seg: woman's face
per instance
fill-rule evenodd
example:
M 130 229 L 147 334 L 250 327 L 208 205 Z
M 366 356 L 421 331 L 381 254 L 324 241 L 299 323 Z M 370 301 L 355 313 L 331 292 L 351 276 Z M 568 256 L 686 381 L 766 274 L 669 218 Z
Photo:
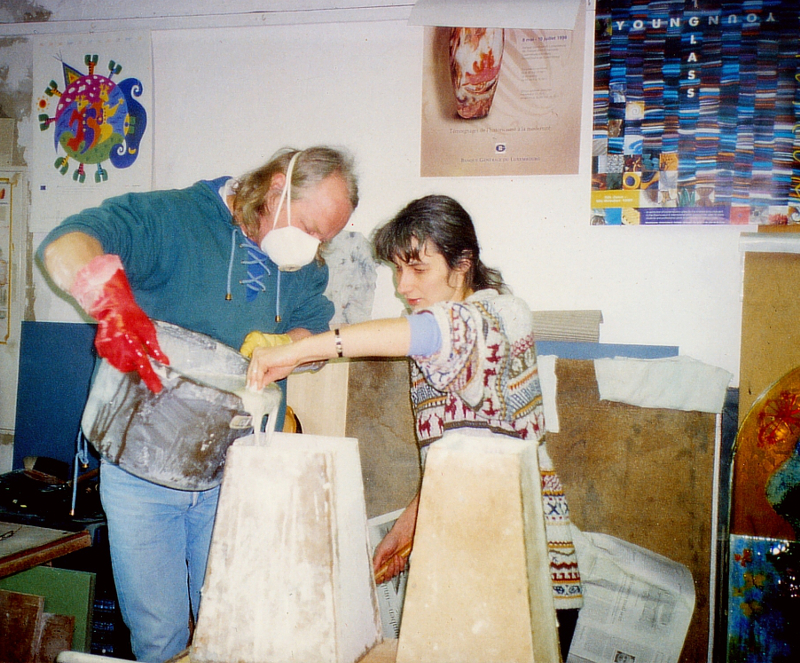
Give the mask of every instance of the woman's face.
M 468 263 L 451 270 L 443 255 L 431 246 L 429 242 L 425 242 L 420 250 L 418 259 L 406 262 L 398 257 L 395 259 L 397 286 L 398 293 L 404 297 L 413 311 L 421 310 L 433 304 L 443 301 L 463 301 L 469 294 L 464 285 Z

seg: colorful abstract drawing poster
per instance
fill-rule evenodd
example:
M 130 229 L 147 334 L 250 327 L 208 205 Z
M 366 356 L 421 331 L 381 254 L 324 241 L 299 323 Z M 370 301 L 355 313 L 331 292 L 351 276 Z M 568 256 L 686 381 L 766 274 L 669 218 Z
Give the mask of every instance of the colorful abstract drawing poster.
M 800 40 L 798 36 L 800 5 L 796 0 L 742 0 L 734 3 L 717 0 L 598 0 L 596 10 L 592 166 L 592 224 L 774 224 L 800 223 L 800 137 L 796 131 L 800 101 Z
M 51 35 L 37 38 L 34 43 L 33 72 L 33 137 L 31 230 L 49 230 L 70 214 L 100 203 L 106 198 L 126 192 L 151 189 L 152 131 L 148 126 L 152 105 L 152 79 L 150 33 L 131 33 L 101 33 L 89 35 Z
M 426 28 L 423 73 L 421 133 L 421 176 L 428 177 L 574 174 L 579 172 L 580 118 L 584 61 L 586 12 L 582 8 L 577 14 L 574 30 Z M 452 74 L 452 61 L 460 62 L 461 88 L 478 99 L 466 112 L 459 108 L 458 74 Z M 472 41 L 471 54 L 451 57 L 451 48 L 469 47 Z M 467 32 L 459 37 L 453 35 L 456 30 Z
M 737 535 L 730 535 L 728 598 L 727 663 L 786 663 L 797 660 L 800 656 L 800 612 L 798 608 L 800 560 L 800 544 L 794 541 Z

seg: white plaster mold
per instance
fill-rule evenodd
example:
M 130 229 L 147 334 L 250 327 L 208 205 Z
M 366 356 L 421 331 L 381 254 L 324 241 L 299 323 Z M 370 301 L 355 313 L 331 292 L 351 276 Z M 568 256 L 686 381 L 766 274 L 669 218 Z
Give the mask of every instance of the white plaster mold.
M 240 439 L 229 449 L 191 656 L 193 663 L 291 663 L 354 663 L 381 641 L 381 625 L 368 545 L 367 526 L 358 445 L 356 439 L 274 433 L 268 440 L 251 436 Z

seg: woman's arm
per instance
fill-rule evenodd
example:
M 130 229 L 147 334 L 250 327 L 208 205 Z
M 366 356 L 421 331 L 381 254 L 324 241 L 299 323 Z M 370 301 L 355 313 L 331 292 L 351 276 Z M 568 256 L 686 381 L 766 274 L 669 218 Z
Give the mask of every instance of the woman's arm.
M 350 358 L 367 357 L 401 357 L 407 355 L 410 347 L 410 326 L 406 318 L 396 318 L 370 321 L 342 327 L 339 331 L 339 344 L 337 345 L 336 334 L 332 331 L 300 339 L 290 344 L 269 348 L 255 348 L 248 370 L 247 383 L 251 388 L 260 389 L 272 382 L 285 378 L 299 365 L 307 363 L 331 359 L 339 356 L 338 348 L 341 347 L 341 356 Z

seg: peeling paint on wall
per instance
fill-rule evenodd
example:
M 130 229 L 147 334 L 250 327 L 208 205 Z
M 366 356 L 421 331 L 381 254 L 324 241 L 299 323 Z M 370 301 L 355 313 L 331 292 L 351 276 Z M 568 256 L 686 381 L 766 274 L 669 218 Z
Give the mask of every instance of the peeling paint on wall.
M 18 23 L 41 22 L 49 20 L 53 13 L 39 4 L 22 0 L 6 0 L 2 9 L 0 9 L 0 23 Z
M 27 167 L 25 152 L 32 145 L 32 132 L 30 119 L 32 99 L 32 46 L 28 38 L 0 38 L 0 117 L 15 119 L 17 124 L 17 137 L 11 162 L 13 167 Z

